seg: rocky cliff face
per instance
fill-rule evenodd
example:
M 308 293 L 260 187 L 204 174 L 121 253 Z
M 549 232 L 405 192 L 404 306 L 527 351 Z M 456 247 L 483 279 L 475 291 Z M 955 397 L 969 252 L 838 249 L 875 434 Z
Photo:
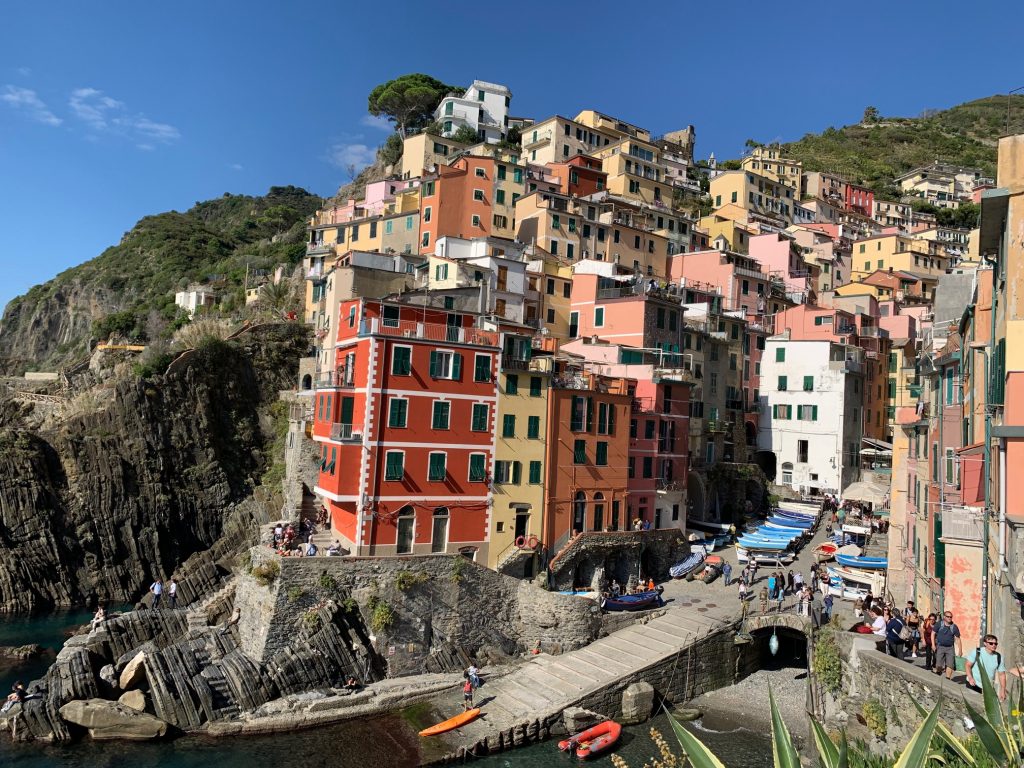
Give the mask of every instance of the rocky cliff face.
M 230 342 L 217 342 L 194 352 L 169 375 L 120 381 L 106 406 L 64 421 L 52 430 L 36 432 L 10 425 L 0 428 L 0 611 L 20 611 L 83 603 L 94 597 L 128 602 L 141 596 L 154 578 L 165 577 L 191 556 L 217 544 L 220 553 L 234 549 L 231 542 L 218 541 L 227 529 L 240 550 L 249 543 L 257 516 L 250 498 L 268 461 L 265 411 L 278 389 L 291 386 L 299 358 L 309 343 L 303 327 L 281 324 Z

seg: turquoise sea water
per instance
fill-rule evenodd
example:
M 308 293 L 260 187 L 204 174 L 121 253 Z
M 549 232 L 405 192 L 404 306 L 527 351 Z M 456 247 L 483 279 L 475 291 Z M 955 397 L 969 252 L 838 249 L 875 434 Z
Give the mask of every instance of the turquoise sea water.
M 0 764 L 6 768 L 230 768 L 260 768 L 264 766 L 293 766 L 333 768 L 411 768 L 420 764 L 420 741 L 414 726 L 400 716 L 387 716 L 283 734 L 214 739 L 187 736 L 170 741 L 148 743 L 83 741 L 65 745 L 11 742 L 0 736 Z M 30 680 L 41 676 L 70 631 L 91 619 L 91 613 L 63 612 L 43 616 L 0 619 L 0 645 L 18 645 L 35 642 L 51 650 L 44 658 L 13 667 L 0 667 L 0 691 L 8 692 L 15 679 Z M 770 741 L 764 732 L 756 732 L 726 724 L 715 725 L 722 730 L 705 730 L 698 724 L 687 724 L 732 768 L 768 768 L 772 765 Z M 555 741 L 550 741 L 471 762 L 484 768 L 534 768 L 575 764 L 579 762 L 558 752 Z M 626 729 L 617 750 L 633 768 L 639 768 L 657 752 L 647 732 L 654 724 L 672 745 L 670 724 L 661 716 L 650 723 Z M 586 763 L 595 766 L 611 766 L 611 759 L 606 756 Z

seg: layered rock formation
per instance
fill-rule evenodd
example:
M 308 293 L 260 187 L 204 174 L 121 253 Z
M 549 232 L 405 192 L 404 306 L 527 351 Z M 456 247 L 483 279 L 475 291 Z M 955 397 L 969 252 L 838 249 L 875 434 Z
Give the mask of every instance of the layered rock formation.
M 225 571 L 223 559 L 252 543 L 267 505 L 255 503 L 251 496 L 268 462 L 269 426 L 265 411 L 280 389 L 291 386 L 298 360 L 308 348 L 307 330 L 295 324 L 278 324 L 241 337 L 235 342 L 216 342 L 194 352 L 170 374 L 149 379 L 128 378 L 117 383 L 107 405 L 63 421 L 54 430 L 34 432 L 11 425 L 0 428 L 0 611 L 20 611 L 85 603 L 93 597 L 122 603 L 138 598 L 155 578 L 165 578 L 182 562 L 182 601 L 187 602 L 216 584 Z

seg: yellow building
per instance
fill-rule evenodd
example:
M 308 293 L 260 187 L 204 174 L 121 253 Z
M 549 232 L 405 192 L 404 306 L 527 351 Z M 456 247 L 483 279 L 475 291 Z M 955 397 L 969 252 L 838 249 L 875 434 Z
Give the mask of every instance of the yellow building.
M 780 147 L 776 146 L 759 146 L 754 148 L 751 153 L 742 160 L 741 165 L 742 169 L 783 184 L 796 190 L 800 189 L 802 173 L 802 162 L 794 159 L 781 157 Z
M 877 270 L 905 271 L 921 278 L 925 286 L 925 298 L 932 298 L 937 281 L 949 266 L 950 260 L 935 242 L 897 234 L 885 234 L 854 241 L 851 258 L 851 281 L 861 280 Z
M 645 142 L 650 142 L 652 137 L 648 130 L 616 118 L 591 110 L 583 110 L 574 117 L 575 121 L 583 126 L 612 136 L 616 139 L 635 138 Z
M 618 140 L 618 135 L 589 126 L 568 118 L 556 115 L 522 129 L 521 133 L 522 159 L 536 165 L 544 165 L 550 162 L 562 162 L 578 154 L 591 154 L 597 149 Z
M 672 185 L 666 181 L 658 148 L 655 144 L 636 138 L 626 138 L 595 151 L 591 154 L 602 161 L 602 169 L 607 175 L 606 188 L 611 194 L 651 205 L 670 205 L 672 201 Z
M 403 150 L 401 170 L 403 179 L 417 178 L 421 176 L 424 170 L 434 165 L 447 165 L 449 156 L 466 149 L 469 145 L 456 142 L 449 138 L 437 136 L 425 133 L 421 133 L 413 136 L 406 137 L 403 142 Z
M 751 237 L 761 233 L 756 229 L 748 226 L 744 221 L 746 212 L 736 204 L 730 203 L 704 217 L 699 220 L 699 225 L 701 229 L 707 232 L 708 242 L 711 246 L 720 238 L 724 239 L 726 249 L 732 251 L 746 255 L 749 251 L 749 242 Z
M 572 280 L 573 273 L 571 264 L 566 259 L 553 256 L 540 248 L 534 247 L 533 257 L 528 264 L 527 271 L 528 286 L 525 298 L 524 317 L 526 325 L 546 330 L 548 338 L 562 341 L 570 339 L 570 315 Z
M 793 188 L 750 171 L 736 170 L 723 171 L 711 180 L 709 193 L 715 209 L 733 203 L 749 211 L 784 220 L 786 226 L 793 224 L 793 202 L 799 195 Z
M 493 503 L 490 519 L 490 545 L 488 549 L 488 567 L 519 577 L 532 577 L 537 571 L 539 552 L 538 541 L 532 538 L 542 535 L 545 493 L 545 446 L 547 427 L 547 409 L 551 370 L 551 357 L 531 358 L 531 337 L 505 333 L 503 337 L 502 365 L 499 380 L 495 428 L 496 437 L 494 469 L 492 473 Z

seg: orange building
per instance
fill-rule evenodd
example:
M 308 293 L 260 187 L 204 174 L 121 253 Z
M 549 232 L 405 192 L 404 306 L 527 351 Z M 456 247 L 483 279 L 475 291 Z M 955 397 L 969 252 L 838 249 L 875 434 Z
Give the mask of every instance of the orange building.
M 588 531 L 625 528 L 630 522 L 625 518 L 627 508 L 630 404 L 631 400 L 627 379 L 606 377 L 590 373 L 577 364 L 558 361 L 551 385 L 548 407 L 548 436 L 546 460 L 547 490 L 543 541 L 551 542 L 550 551 L 556 553 L 575 530 Z
M 499 334 L 474 328 L 475 315 L 413 306 L 395 302 L 355 299 L 341 303 L 337 341 L 337 371 L 316 391 L 314 439 L 321 444 L 319 481 L 315 490 L 331 514 L 332 534 L 342 539 L 356 556 L 459 551 L 486 560 L 489 524 L 490 482 L 494 455 L 494 420 L 497 400 L 496 377 Z
M 471 239 L 493 235 L 512 238 L 515 230 L 515 203 L 522 195 L 524 188 L 524 172 L 522 167 L 499 161 L 492 157 L 465 155 L 446 166 L 438 166 L 435 173 L 422 177 L 420 207 L 420 253 L 432 253 L 438 238 L 449 236 Z

